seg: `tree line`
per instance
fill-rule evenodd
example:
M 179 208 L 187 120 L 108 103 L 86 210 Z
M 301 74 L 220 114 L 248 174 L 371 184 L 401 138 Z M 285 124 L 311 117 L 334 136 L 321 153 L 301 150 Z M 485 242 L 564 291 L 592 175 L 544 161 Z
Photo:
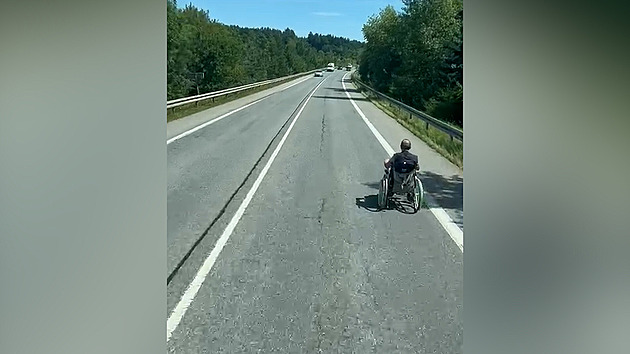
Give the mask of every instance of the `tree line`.
M 391 5 L 384 8 L 376 15 L 369 18 L 362 30 L 367 43 L 359 58 L 359 72 L 361 78 L 377 90 L 440 119 L 462 126 L 463 122 L 463 5 L 462 0 L 403 0 L 404 5 L 401 12 L 396 11 Z
M 336 36 L 309 33 L 306 38 L 296 36 L 293 30 L 288 28 L 283 31 L 269 28 L 245 28 L 225 25 L 211 18 L 209 12 L 189 4 L 183 8 L 178 8 L 175 0 L 167 0 L 167 96 L 168 100 L 197 94 L 197 88 L 203 93 L 289 75 L 324 67 L 330 62 L 340 63 L 357 62 L 363 43 Z

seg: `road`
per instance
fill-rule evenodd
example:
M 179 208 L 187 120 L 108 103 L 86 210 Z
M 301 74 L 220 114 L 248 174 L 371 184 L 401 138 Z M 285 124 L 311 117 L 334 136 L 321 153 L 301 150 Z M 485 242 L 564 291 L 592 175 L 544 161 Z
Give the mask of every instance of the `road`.
M 350 101 L 348 94 L 385 142 L 395 149 L 403 137 L 412 139 L 412 151 L 420 156 L 425 187 L 435 202 L 441 205 L 453 221 L 463 230 L 462 195 L 463 174 L 356 92 L 348 79 L 342 84 L 345 71 L 336 71 L 321 78 L 308 77 L 220 107 L 216 107 L 169 126 L 168 165 L 168 352 L 173 353 L 239 353 L 243 352 L 320 353 L 461 353 L 463 344 L 463 252 L 432 211 L 426 208 L 413 215 L 396 210 L 376 211 L 376 194 L 387 152 Z M 221 116 L 260 98 L 264 99 L 192 133 L 173 140 L 188 128 Z

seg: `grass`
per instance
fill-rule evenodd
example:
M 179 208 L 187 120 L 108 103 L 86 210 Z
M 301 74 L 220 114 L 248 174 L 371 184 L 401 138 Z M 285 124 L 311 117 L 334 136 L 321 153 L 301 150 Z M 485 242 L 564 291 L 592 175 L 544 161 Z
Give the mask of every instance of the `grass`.
M 169 122 L 212 108 L 235 100 L 285 83 L 289 81 L 297 79 L 298 78 L 291 78 L 282 81 L 265 85 L 218 97 L 211 99 L 203 100 L 196 103 L 192 103 L 169 109 L 167 109 L 167 122 Z
M 414 117 L 410 117 L 408 113 L 394 106 L 390 106 L 384 101 L 366 91 L 361 89 L 359 85 L 355 86 L 373 103 L 383 111 L 402 125 L 416 136 L 451 162 L 463 170 L 463 143 L 455 139 L 451 140 L 449 135 L 429 125 L 427 129 L 426 122 Z

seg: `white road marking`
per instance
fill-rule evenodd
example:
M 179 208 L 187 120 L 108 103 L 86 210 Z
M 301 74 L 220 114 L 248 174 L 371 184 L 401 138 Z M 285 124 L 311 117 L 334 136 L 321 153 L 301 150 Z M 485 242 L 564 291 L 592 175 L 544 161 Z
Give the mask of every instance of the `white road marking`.
M 195 132 L 203 128 L 223 119 L 233 114 L 257 103 L 265 99 L 266 97 L 255 101 L 248 104 L 226 113 L 216 118 L 209 121 L 189 130 L 182 133 L 168 140 L 167 141 L 167 145 L 177 140 Z
M 448 234 L 455 242 L 463 253 L 463 232 L 453 221 L 443 208 L 439 207 L 433 198 L 429 195 L 425 193 L 425 200 L 426 200 L 430 210 L 437 219 Z M 344 81 L 346 76 L 351 73 L 346 73 L 342 79 L 342 85 L 347 96 L 354 107 L 363 120 L 379 142 L 390 157 L 396 152 L 387 142 L 380 133 L 367 118 L 351 97 L 347 89 Z
M 235 228 L 271 166 L 296 122 L 312 96 L 319 87 L 326 81 L 322 80 L 315 88 L 308 97 L 295 117 L 272 154 L 269 160 L 266 164 L 257 178 L 233 217 L 220 237 L 209 255 L 206 259 L 193 280 L 181 298 L 179 302 L 167 320 L 167 343 L 173 332 L 177 327 L 212 268 L 219 255 Z
M 177 140 L 195 132 L 210 125 L 227 117 L 235 113 L 253 105 L 271 96 L 267 96 L 250 103 L 231 111 L 191 129 L 180 134 L 172 138 L 167 140 L 167 145 Z M 276 92 L 281 92 L 292 87 L 309 79 L 310 77 L 304 79 L 290 85 Z

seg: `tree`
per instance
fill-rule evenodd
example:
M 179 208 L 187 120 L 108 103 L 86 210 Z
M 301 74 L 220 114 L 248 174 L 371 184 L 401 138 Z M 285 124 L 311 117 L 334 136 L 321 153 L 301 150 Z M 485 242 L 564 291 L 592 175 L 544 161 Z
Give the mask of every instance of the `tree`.
M 401 13 L 397 13 L 393 7 L 389 6 L 383 9 L 375 16 L 370 17 L 363 28 L 366 43 L 359 59 L 361 77 L 375 88 L 421 110 L 429 109 L 441 118 L 461 123 L 461 107 L 463 68 L 462 52 L 463 38 L 462 24 L 463 14 L 463 5 L 461 0 L 403 0 L 404 7 Z
M 382 10 L 378 15 L 370 17 L 362 29 L 367 43 L 360 62 L 360 74 L 378 90 L 383 91 L 389 91 L 392 78 L 402 63 L 401 60 L 402 50 L 400 40 L 400 17 L 393 7 L 389 5 Z

